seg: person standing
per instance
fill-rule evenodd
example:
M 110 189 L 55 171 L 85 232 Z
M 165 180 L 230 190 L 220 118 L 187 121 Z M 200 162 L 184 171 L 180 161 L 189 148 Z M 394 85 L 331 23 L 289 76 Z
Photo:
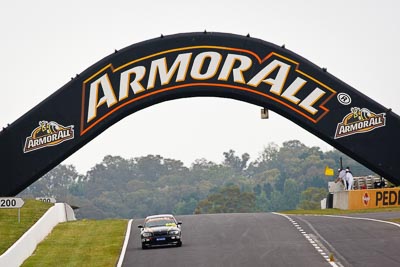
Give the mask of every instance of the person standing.
M 354 178 L 352 174 L 352 172 L 351 172 L 349 167 L 346 168 L 346 173 L 345 177 L 347 184 L 347 190 L 352 190 L 353 188 L 353 184 Z
M 347 190 L 347 183 L 345 175 L 346 177 L 346 171 L 344 169 L 340 168 L 338 170 L 338 175 L 335 182 L 336 182 L 336 183 L 340 181 L 344 186 L 344 190 Z

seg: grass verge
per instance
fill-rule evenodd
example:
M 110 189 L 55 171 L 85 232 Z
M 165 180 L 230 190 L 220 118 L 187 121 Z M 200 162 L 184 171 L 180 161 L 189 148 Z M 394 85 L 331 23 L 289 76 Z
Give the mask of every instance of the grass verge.
M 0 255 L 2 254 L 14 243 L 41 217 L 53 204 L 46 203 L 32 199 L 23 201 L 25 202 L 20 211 L 20 223 L 18 223 L 18 209 L 0 209 Z
M 45 267 L 62 266 L 94 266 L 98 267 L 107 266 L 115 266 L 118 260 L 124 240 L 127 224 L 127 220 L 80 220 L 71 222 L 61 223 L 55 227 L 49 236 L 39 244 L 32 256 L 23 263 L 22 267 L 37 266 Z

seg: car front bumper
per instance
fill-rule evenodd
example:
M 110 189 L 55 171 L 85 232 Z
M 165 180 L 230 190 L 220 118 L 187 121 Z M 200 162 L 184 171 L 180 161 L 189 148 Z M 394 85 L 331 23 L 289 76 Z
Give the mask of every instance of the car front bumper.
M 171 236 L 161 236 L 143 237 L 141 239 L 142 245 L 151 246 L 162 245 L 175 244 L 179 244 L 181 241 L 181 237 L 178 235 L 175 235 Z

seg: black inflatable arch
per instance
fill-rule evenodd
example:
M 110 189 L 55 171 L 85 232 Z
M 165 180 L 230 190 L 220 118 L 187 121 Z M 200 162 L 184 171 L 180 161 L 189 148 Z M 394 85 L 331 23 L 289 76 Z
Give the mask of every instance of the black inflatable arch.
M 0 196 L 14 196 L 109 127 L 129 114 L 167 100 L 200 96 L 223 97 L 239 100 L 272 110 L 287 118 L 394 183 L 400 185 L 400 164 L 397 154 L 399 150 L 400 123 L 399 116 L 300 56 L 282 47 L 251 37 L 220 33 L 188 33 L 161 37 L 129 46 L 106 57 L 87 69 L 9 126 L 0 132 L 1 162 Z M 52 73 L 43 73 L 44 77 Z

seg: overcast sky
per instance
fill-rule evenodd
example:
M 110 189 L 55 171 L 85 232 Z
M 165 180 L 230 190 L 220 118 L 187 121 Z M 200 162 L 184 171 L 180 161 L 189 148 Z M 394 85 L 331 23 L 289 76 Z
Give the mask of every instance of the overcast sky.
M 138 42 L 169 34 L 204 31 L 225 32 L 251 36 L 280 45 L 285 44 L 286 48 L 327 69 L 332 74 L 400 115 L 399 71 L 400 53 L 400 1 L 353 1 L 345 0 L 323 1 L 318 0 L 298 1 L 227 0 L 179 1 L 136 1 L 104 0 L 84 1 L 25 0 L 21 1 L 3 1 L 0 8 L 0 50 L 1 104 L 0 128 L 13 122 L 66 83 L 74 76 L 114 51 Z M 233 149 L 239 154 L 247 152 L 254 161 L 264 147 L 272 142 L 281 145 L 284 141 L 296 139 L 309 146 L 319 146 L 324 151 L 332 149 L 329 145 L 278 114 L 270 113 L 270 120 L 260 120 L 260 107 L 230 99 L 210 98 L 194 98 L 170 101 L 159 104 L 130 115 L 110 128 L 66 160 L 63 164 L 74 164 L 80 173 L 84 173 L 102 160 L 105 155 L 118 155 L 129 158 L 155 154 L 168 158 L 182 160 L 188 167 L 195 159 L 204 158 L 219 163 L 223 160 L 223 152 Z

